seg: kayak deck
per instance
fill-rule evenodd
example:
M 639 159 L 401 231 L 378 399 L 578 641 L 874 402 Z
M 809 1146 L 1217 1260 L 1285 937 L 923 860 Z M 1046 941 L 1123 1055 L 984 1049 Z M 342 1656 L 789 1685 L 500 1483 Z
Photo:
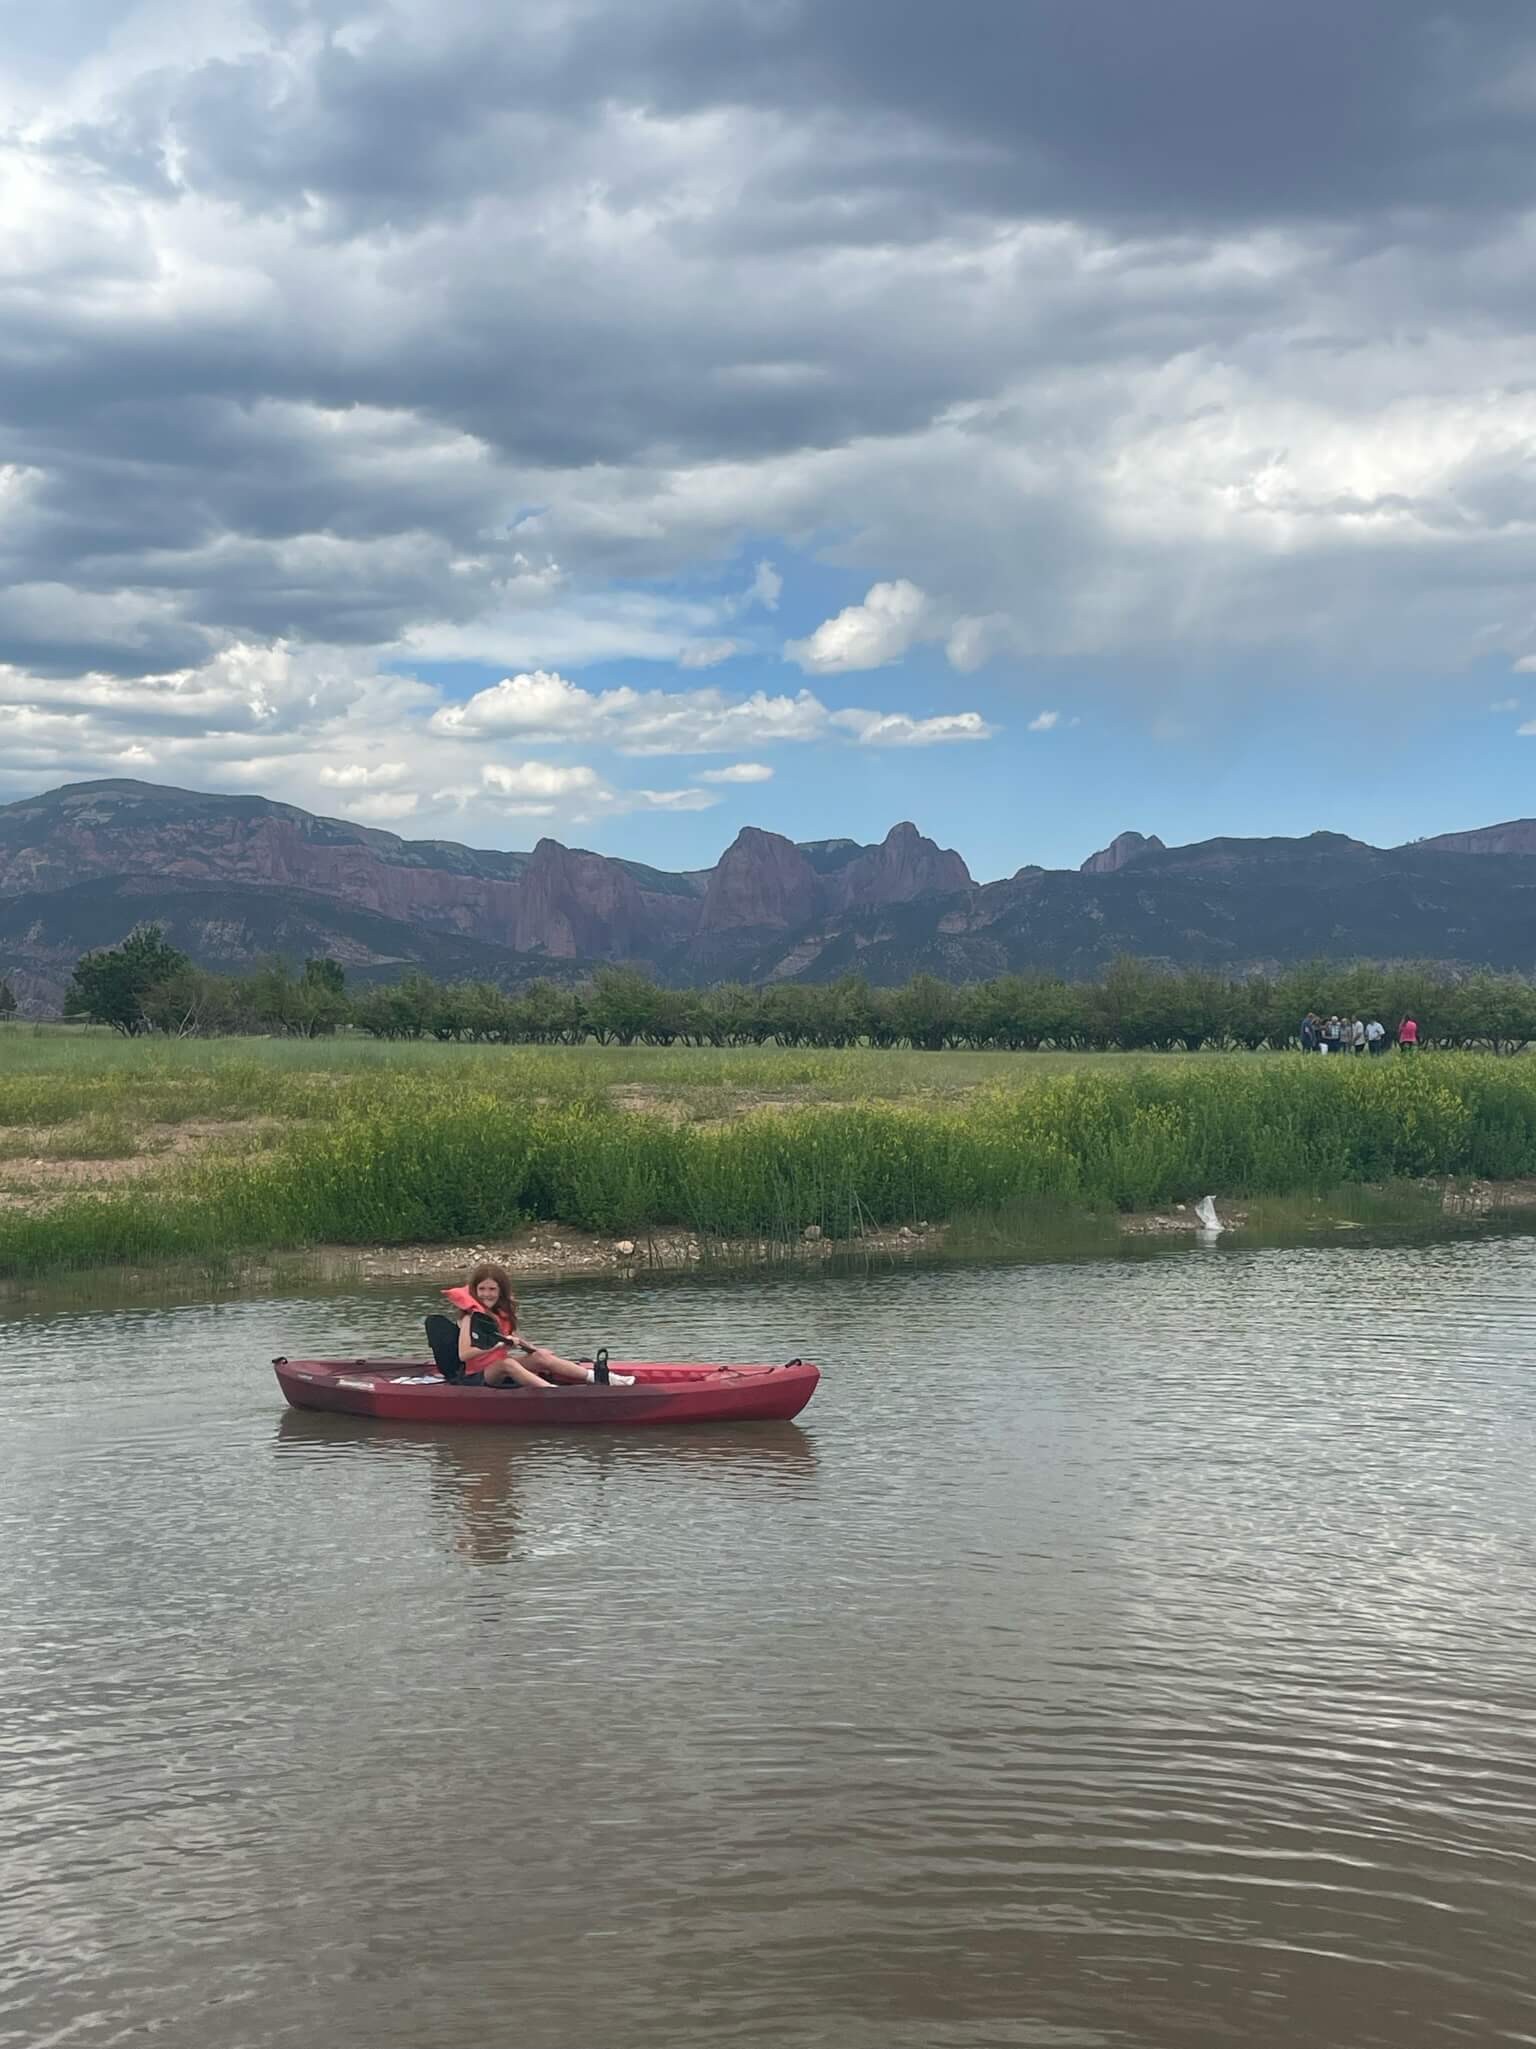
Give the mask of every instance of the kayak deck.
M 779 1366 L 612 1361 L 612 1371 L 634 1376 L 633 1387 L 575 1384 L 542 1389 L 465 1386 L 443 1380 L 431 1362 L 358 1359 L 347 1361 L 289 1360 L 281 1356 L 272 1362 L 285 1398 L 292 1406 L 414 1422 L 525 1427 L 598 1425 L 604 1427 L 710 1421 L 787 1419 L 799 1414 L 814 1393 L 821 1374 L 813 1363 L 796 1359 Z

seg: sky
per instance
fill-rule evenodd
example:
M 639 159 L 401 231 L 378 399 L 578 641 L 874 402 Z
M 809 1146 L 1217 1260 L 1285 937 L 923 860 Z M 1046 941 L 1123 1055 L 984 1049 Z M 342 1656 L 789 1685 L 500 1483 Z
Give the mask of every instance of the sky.
M 1336 829 L 1383 845 L 1536 812 L 1536 358 L 1536 12 L 1518 0 L 1452 8 L 1401 0 L 695 0 L 201 0 L 54 0 L 0 13 L 0 802 L 101 775 L 269 796 L 411 836 L 525 848 L 544 835 L 673 868 L 707 865 L 743 826 L 867 841 L 908 817 L 990 879 L 1032 861 L 1069 866 L 1129 827 L 1167 840 Z

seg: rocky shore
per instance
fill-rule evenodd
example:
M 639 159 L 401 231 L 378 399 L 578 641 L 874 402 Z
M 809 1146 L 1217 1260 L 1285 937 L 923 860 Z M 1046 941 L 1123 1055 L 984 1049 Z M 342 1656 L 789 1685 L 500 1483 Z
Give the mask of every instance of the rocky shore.
M 916 1225 L 869 1232 L 855 1239 L 829 1239 L 814 1225 L 794 1238 L 757 1238 L 720 1244 L 683 1231 L 661 1230 L 618 1239 L 548 1224 L 531 1225 L 486 1244 L 427 1244 L 393 1247 L 333 1247 L 302 1255 L 307 1266 L 319 1263 L 326 1273 L 372 1279 L 430 1280 L 486 1259 L 497 1259 L 517 1275 L 542 1278 L 604 1274 L 627 1279 L 704 1267 L 746 1267 L 780 1264 L 811 1265 L 838 1259 L 902 1260 L 945 1250 L 952 1227 L 921 1220 Z M 1536 1207 L 1536 1179 L 1458 1184 L 1423 1183 L 1447 1220 L 1467 1220 Z M 1201 1224 L 1191 1201 L 1160 1211 L 1120 1215 L 1114 1222 L 1122 1236 L 1197 1237 Z M 1224 1226 L 1239 1233 L 1253 1223 L 1253 1210 L 1244 1203 L 1219 1204 Z M 1317 1218 L 1318 1230 L 1345 1232 L 1363 1227 L 1358 1218 L 1330 1215 L 1324 1203 Z

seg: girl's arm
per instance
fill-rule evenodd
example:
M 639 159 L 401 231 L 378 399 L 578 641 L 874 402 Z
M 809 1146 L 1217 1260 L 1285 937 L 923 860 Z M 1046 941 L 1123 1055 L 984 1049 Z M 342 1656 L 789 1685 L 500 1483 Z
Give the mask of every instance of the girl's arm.
M 520 1353 L 534 1348 L 520 1335 L 502 1336 L 495 1347 L 482 1347 L 476 1344 L 471 1333 L 475 1312 L 462 1312 L 459 1325 L 459 1355 L 461 1362 L 467 1363 L 483 1349 L 507 1349 L 514 1357 Z

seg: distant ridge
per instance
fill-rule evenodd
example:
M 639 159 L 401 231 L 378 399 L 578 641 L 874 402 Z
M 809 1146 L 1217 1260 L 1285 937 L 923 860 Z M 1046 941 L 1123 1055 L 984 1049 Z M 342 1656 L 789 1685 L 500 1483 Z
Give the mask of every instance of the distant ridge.
M 1170 849 L 1158 837 L 1126 832 L 1075 871 L 1023 866 L 1009 879 L 978 885 L 962 859 L 903 820 L 873 846 L 843 838 L 797 843 L 759 827 L 745 827 L 711 869 L 678 874 L 541 839 L 531 852 L 482 851 L 444 840 L 415 841 L 257 796 L 208 795 L 123 779 L 69 785 L 0 808 L 0 965 L 31 1012 L 56 1007 L 76 956 L 154 920 L 195 960 L 231 971 L 270 956 L 332 955 L 357 979 L 388 979 L 411 969 L 514 986 L 540 975 L 581 978 L 602 962 L 633 963 L 672 983 L 833 979 L 851 973 L 888 985 L 922 970 L 960 981 L 1033 968 L 1076 977 L 1097 974 L 1119 953 L 1238 972 L 1314 957 L 1406 958 L 1536 971 L 1536 821 L 1521 821 L 1383 850 L 1336 833 L 1257 839 L 1226 837 Z
M 1419 848 L 1443 852 L 1472 854 L 1511 854 L 1536 855 L 1536 820 L 1522 819 L 1470 831 L 1440 835 L 1413 843 Z

